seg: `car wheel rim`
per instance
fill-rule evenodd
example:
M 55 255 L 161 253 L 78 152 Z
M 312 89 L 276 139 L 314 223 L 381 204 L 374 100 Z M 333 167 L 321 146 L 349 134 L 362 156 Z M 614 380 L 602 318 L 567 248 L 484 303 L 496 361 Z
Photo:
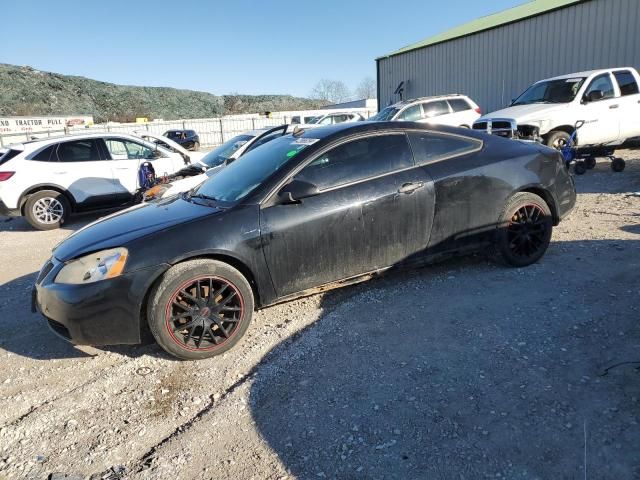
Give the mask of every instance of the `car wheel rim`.
M 244 300 L 238 289 L 234 284 L 223 278 L 212 276 L 204 276 L 195 278 L 185 282 L 174 291 L 166 307 L 165 316 L 165 322 L 167 330 L 174 342 L 182 348 L 193 351 L 210 351 L 220 348 L 235 336 L 244 318 Z
M 56 199 L 51 197 L 44 197 L 35 202 L 32 208 L 33 215 L 40 223 L 47 224 L 53 224 L 57 223 L 62 219 L 64 212 L 64 208 L 60 202 Z
M 507 228 L 508 235 L 509 247 L 513 255 L 519 258 L 525 259 L 535 257 L 545 246 L 549 225 L 548 217 L 542 208 L 537 205 L 531 204 L 520 207 L 511 215 L 511 220 Z
M 568 146 L 568 142 L 566 139 L 562 138 L 558 138 L 552 144 L 555 149 L 560 150 Z

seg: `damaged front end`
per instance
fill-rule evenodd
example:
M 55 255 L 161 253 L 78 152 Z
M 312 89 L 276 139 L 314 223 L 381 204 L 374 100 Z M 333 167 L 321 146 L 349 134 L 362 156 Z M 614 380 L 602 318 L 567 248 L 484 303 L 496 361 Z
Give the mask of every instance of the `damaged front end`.
M 497 118 L 495 119 L 480 119 L 473 124 L 473 129 L 477 131 L 482 131 L 489 134 L 513 139 L 540 142 L 541 140 L 539 127 L 534 125 L 519 125 L 515 119 L 503 118 Z

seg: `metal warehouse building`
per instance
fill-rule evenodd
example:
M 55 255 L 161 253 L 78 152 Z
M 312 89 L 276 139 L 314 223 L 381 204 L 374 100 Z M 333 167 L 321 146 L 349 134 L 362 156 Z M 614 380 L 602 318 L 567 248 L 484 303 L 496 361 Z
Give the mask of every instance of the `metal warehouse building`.
M 401 99 L 398 93 L 394 93 L 403 81 L 403 99 L 451 93 L 467 94 L 479 104 L 484 112 L 496 110 L 507 105 L 534 81 L 562 74 L 592 69 L 623 66 L 640 67 L 640 0 L 536 0 L 499 13 L 478 19 L 377 59 L 378 100 L 380 109 Z

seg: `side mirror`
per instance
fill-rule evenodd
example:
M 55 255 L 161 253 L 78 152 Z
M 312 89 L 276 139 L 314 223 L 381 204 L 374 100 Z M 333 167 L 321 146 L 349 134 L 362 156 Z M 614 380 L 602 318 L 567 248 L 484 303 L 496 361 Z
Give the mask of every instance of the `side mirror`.
M 588 103 L 600 100 L 604 98 L 604 92 L 601 90 L 593 90 L 586 95 L 585 95 L 584 99 L 585 103 Z
M 300 203 L 300 200 L 317 195 L 319 191 L 318 187 L 311 183 L 299 180 L 293 180 L 282 188 L 278 194 L 278 196 L 283 204 Z

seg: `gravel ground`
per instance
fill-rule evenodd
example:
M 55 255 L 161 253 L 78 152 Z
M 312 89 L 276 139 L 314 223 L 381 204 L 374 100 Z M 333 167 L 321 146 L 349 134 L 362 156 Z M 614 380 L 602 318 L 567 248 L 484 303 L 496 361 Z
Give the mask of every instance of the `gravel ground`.
M 553 243 L 543 261 L 526 269 L 507 269 L 490 263 L 480 256 L 454 260 L 259 311 L 243 343 L 219 358 L 198 362 L 179 362 L 165 356 L 156 345 L 106 348 L 74 347 L 52 335 L 41 318 L 29 312 L 29 292 L 37 272 L 57 242 L 94 217 L 80 218 L 65 229 L 51 232 L 32 232 L 24 221 L 0 219 L 0 304 L 3 333 L 0 342 L 0 478 L 56 479 L 269 478 L 583 479 L 640 479 L 640 302 L 640 197 L 629 194 L 640 190 L 640 155 L 627 151 L 628 167 L 623 174 L 613 174 L 605 162 L 577 179 L 579 193 L 577 209 L 554 232 Z

